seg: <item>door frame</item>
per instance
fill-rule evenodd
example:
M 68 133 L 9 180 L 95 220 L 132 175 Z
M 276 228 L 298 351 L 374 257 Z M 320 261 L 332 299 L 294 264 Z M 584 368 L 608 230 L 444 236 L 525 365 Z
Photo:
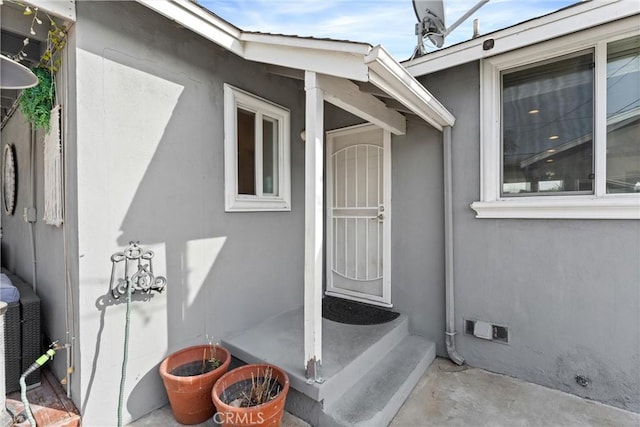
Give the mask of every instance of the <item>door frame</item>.
M 326 242 L 325 248 L 326 280 L 325 294 L 327 295 L 389 308 L 393 307 L 391 300 L 391 200 L 391 174 L 392 170 L 391 155 L 391 132 L 371 123 L 366 123 L 353 126 L 326 131 L 326 157 L 325 218 Z M 384 210 L 383 233 L 383 262 L 382 297 L 374 296 L 363 298 L 360 293 L 347 290 L 336 291 L 329 289 L 332 278 L 333 238 L 332 206 L 333 202 L 333 163 L 331 159 L 335 137 L 354 134 L 377 129 L 383 132 L 382 146 L 383 150 L 383 195 Z

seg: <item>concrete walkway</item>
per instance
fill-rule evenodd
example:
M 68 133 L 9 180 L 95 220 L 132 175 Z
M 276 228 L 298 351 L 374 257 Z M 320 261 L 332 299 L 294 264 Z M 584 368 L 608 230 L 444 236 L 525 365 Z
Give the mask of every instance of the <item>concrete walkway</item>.
M 391 423 L 392 427 L 407 426 L 539 426 L 593 426 L 640 427 L 640 415 L 577 397 L 573 395 L 505 376 L 474 368 L 460 367 L 445 359 L 438 358 L 432 365 L 414 389 L 409 398 Z
M 436 359 L 412 392 L 410 396 L 391 423 L 391 427 L 454 426 L 503 426 L 508 427 L 523 426 L 556 427 L 591 426 L 640 427 L 640 415 L 577 397 L 569 394 L 501 375 L 491 373 L 480 369 L 456 366 L 446 359 Z M 180 426 L 173 418 L 168 406 L 155 411 L 130 425 L 135 427 L 152 426 L 162 426 L 173 427 Z M 306 423 L 289 414 L 285 414 L 282 427 L 305 427 Z M 214 426 L 211 420 L 199 426 Z

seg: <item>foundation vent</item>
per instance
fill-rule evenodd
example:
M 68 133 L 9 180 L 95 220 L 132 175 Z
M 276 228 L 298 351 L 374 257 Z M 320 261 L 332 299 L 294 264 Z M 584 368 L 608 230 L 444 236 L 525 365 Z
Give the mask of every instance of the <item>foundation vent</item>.
M 478 338 L 490 341 L 494 341 L 504 343 L 509 343 L 509 332 L 507 327 L 493 324 L 488 322 L 476 320 L 464 320 L 465 329 L 464 332 L 468 335 L 472 335 Z

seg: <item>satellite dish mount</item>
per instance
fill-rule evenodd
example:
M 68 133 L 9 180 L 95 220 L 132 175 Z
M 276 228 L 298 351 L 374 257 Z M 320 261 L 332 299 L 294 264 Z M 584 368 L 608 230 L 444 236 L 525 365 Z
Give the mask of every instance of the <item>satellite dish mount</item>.
M 415 26 L 415 33 L 417 37 L 417 45 L 413 56 L 421 56 L 427 53 L 424 44 L 425 38 L 429 39 L 437 48 L 443 47 L 445 37 L 490 0 L 481 0 L 454 23 L 450 27 L 446 27 L 445 20 L 443 0 L 412 0 L 414 9 L 418 22 Z

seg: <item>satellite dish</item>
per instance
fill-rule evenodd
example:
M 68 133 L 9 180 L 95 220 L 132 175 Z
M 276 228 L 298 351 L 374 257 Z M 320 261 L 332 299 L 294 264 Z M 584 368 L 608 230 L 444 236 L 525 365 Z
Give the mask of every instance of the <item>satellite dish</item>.
M 26 67 L 11 59 L 3 55 L 0 55 L 0 89 L 22 89 L 32 87 L 37 85 L 39 81 L 36 75 Z
M 442 0 L 412 0 L 413 6 L 418 22 L 416 25 L 416 34 L 418 37 L 419 46 L 423 44 L 424 37 L 427 37 L 435 46 L 440 47 L 444 44 L 444 40 L 446 28 L 445 22 L 444 5 Z
M 467 12 L 460 17 L 457 21 L 448 28 L 446 27 L 443 0 L 412 0 L 413 6 L 418 22 L 415 26 L 415 33 L 417 36 L 417 45 L 413 56 L 421 56 L 425 54 L 424 39 L 427 38 L 438 48 L 442 47 L 446 36 L 490 0 L 481 0 Z

